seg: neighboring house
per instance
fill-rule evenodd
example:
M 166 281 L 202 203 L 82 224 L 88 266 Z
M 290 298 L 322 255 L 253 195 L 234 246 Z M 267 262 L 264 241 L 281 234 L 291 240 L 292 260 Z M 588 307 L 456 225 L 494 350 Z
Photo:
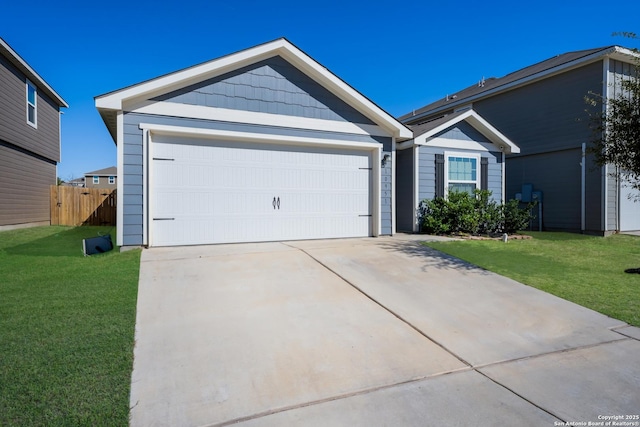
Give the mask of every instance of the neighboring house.
M 413 138 L 411 131 L 284 38 L 267 43 L 97 97 L 96 106 L 117 145 L 119 179 L 118 183 L 117 242 L 123 246 L 160 246 L 391 235 L 395 230 L 394 186 L 395 143 Z
M 477 189 L 491 190 L 493 199 L 503 202 L 505 193 L 504 165 L 505 154 L 519 153 L 519 148 L 479 115 L 470 108 L 419 125 L 411 126 L 414 136 L 412 140 L 398 144 L 396 168 L 397 181 L 397 227 L 399 231 L 418 231 L 416 209 L 421 200 L 445 196 L 451 190 L 472 192 Z
M 619 79 L 629 77 L 633 72 L 632 62 L 639 56 L 629 49 L 617 46 L 606 47 L 563 54 L 499 78 L 484 79 L 475 85 L 403 116 L 399 120 L 415 129 L 435 120 L 445 120 L 460 111 L 471 108 L 521 149 L 506 155 L 506 199 L 511 199 L 521 192 L 524 184 L 533 184 L 533 190 L 542 192 L 544 229 L 579 230 L 588 233 L 602 234 L 640 229 L 640 203 L 634 203 L 627 197 L 632 191 L 619 181 L 612 166 L 596 167 L 585 148 L 594 137 L 590 128 L 585 97 L 592 93 L 614 96 L 620 90 Z
M 85 187 L 85 178 L 83 177 L 81 178 L 77 178 L 67 181 L 63 182 L 61 185 L 65 186 L 78 187 Z
M 60 108 L 69 106 L 4 40 L 0 38 L 0 229 L 9 227 L 46 224 L 50 224 L 50 186 L 57 183 L 56 165 L 60 158 Z
M 117 189 L 117 167 L 113 166 L 107 168 L 85 173 L 84 176 L 84 187 L 89 188 Z

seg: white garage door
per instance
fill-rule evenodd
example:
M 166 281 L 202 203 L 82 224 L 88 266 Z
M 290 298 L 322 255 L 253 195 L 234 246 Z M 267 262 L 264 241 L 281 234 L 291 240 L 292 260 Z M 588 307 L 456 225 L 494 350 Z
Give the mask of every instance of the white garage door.
M 620 207 L 620 231 L 636 231 L 640 230 L 640 201 L 638 191 L 630 187 L 624 185 L 621 186 Z
M 371 213 L 371 153 L 367 151 L 318 148 L 308 148 L 250 143 L 226 142 L 162 136 L 155 136 L 152 148 L 150 207 L 150 244 L 154 246 L 184 245 L 370 236 L 372 228 Z

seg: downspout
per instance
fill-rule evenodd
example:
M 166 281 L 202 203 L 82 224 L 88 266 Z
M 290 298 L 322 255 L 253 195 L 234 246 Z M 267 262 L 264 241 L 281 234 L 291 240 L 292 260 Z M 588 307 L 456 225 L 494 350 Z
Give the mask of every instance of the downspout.
M 391 156 L 391 224 L 391 234 L 392 236 L 396 234 L 396 187 L 397 183 L 396 176 L 396 148 L 396 137 L 392 137 Z
M 581 167 L 581 232 L 584 233 L 586 226 L 586 143 L 581 143 L 581 161 L 580 163 Z
M 501 198 L 501 203 L 504 204 L 506 199 L 506 162 L 505 160 L 506 158 L 503 147 L 501 147 L 502 153 L 501 151 L 502 171 L 502 182 L 501 193 L 502 191 Z
M 601 168 L 601 198 L 600 202 L 601 210 L 601 230 L 604 236 L 606 235 L 608 224 L 608 214 L 607 210 L 608 196 L 608 187 L 607 183 L 608 175 L 608 165 L 604 164 Z M 610 85 L 609 73 L 610 63 L 609 58 L 605 57 L 603 60 L 603 86 L 602 93 L 606 100 L 609 100 L 610 91 L 609 93 Z M 606 114 L 607 110 L 607 106 L 606 102 L 603 102 L 602 107 L 602 113 Z M 603 132 L 607 132 L 606 128 Z
M 412 172 L 413 184 L 412 188 L 413 192 L 412 200 L 413 198 L 413 231 L 418 232 L 420 231 L 418 223 L 417 212 L 418 207 L 420 202 L 419 196 L 420 192 L 419 185 L 419 176 L 420 172 L 419 167 L 419 162 L 420 146 L 415 144 L 415 140 L 412 148 L 413 152 L 413 164 L 412 166 L 413 170 Z
M 148 247 L 150 246 L 149 237 L 150 233 L 149 226 L 149 206 L 148 191 L 150 183 L 149 180 L 149 167 L 148 163 L 149 153 L 149 129 L 142 129 L 143 137 L 142 162 L 143 164 L 143 197 L 142 201 L 143 207 L 142 211 L 143 217 L 143 233 L 142 244 Z

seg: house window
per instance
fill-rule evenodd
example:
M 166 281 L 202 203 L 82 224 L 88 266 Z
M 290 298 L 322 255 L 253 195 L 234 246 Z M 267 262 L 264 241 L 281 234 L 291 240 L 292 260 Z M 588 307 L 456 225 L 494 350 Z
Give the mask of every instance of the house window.
M 99 184 L 99 176 L 93 176 L 93 184 Z
M 474 189 L 480 189 L 480 155 L 474 155 L 455 153 L 446 153 L 445 174 L 446 179 L 445 186 L 445 190 L 450 191 L 467 192 L 473 195 Z
M 108 181 L 109 184 L 115 184 L 115 176 L 109 176 Z
M 26 83 L 26 93 L 27 109 L 26 111 L 27 123 L 34 127 L 37 127 L 37 88 L 31 82 L 27 80 Z

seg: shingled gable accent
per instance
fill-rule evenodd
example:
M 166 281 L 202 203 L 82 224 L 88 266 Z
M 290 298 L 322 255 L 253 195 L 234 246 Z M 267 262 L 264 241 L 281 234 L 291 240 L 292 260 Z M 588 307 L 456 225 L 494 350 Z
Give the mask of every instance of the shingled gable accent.
M 119 111 L 125 111 L 150 99 L 197 83 L 274 56 L 280 56 L 365 116 L 399 140 L 406 140 L 412 137 L 411 131 L 386 112 L 317 62 L 286 39 L 282 38 L 267 43 L 150 80 L 113 92 L 95 97 L 96 106 L 115 141 L 116 141 L 116 116 Z

